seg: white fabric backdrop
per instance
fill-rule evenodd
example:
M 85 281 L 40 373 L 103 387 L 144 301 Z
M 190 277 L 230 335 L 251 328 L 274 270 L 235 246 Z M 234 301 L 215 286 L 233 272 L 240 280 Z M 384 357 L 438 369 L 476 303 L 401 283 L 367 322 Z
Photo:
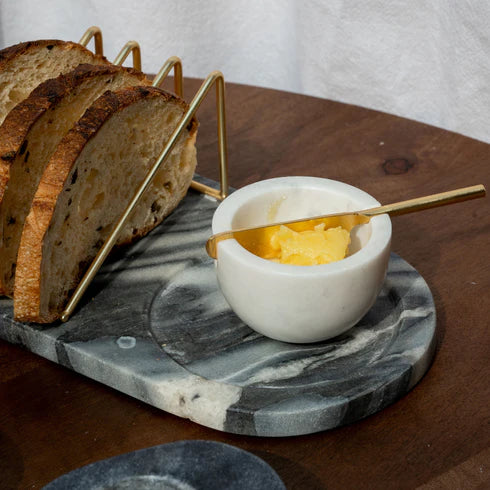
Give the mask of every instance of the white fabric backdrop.
M 177 55 L 183 59 L 185 76 L 203 77 L 215 69 L 221 70 L 229 81 L 269 87 L 318 96 L 372 108 L 418 120 L 490 142 L 490 2 L 486 0 L 261 0 L 108 0 L 104 1 L 88 0 L 0 0 L 0 48 L 23 41 L 44 38 L 56 38 L 78 41 L 88 26 L 98 25 L 103 31 L 105 54 L 112 60 L 127 40 L 134 39 L 140 42 L 144 71 L 156 73 L 167 57 Z

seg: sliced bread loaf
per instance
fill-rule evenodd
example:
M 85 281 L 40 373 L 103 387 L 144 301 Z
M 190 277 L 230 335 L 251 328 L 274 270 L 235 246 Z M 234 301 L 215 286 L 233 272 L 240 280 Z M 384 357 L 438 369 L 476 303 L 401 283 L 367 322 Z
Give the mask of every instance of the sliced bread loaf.
M 95 99 L 109 89 L 113 90 L 127 86 L 151 84 L 143 74 L 134 70 L 110 65 L 94 65 L 82 64 L 69 73 L 41 83 L 30 95 L 11 110 L 0 128 L 0 225 L 2 233 L 0 244 L 0 293 L 11 296 L 13 292 L 15 268 L 18 248 L 25 218 L 28 214 L 33 197 L 45 168 L 57 145 Z
M 82 63 L 97 64 L 110 64 L 104 57 L 93 53 L 79 44 L 57 40 L 38 40 L 40 41 L 25 42 L 0 50 L 0 124 L 14 106 L 26 98 L 37 85 L 47 79 L 56 77 L 62 73 L 66 73 Z
M 173 95 L 152 87 L 134 87 L 104 94 L 93 104 L 59 144 L 42 177 L 24 226 L 18 254 L 14 293 L 14 315 L 17 320 L 45 323 L 58 319 L 66 302 L 93 258 L 145 176 L 150 166 L 154 163 L 187 107 L 185 102 Z M 162 221 L 177 205 L 188 189 L 196 166 L 195 140 L 197 132 L 197 122 L 193 121 L 185 130 L 131 217 L 117 244 L 129 243 L 147 233 Z

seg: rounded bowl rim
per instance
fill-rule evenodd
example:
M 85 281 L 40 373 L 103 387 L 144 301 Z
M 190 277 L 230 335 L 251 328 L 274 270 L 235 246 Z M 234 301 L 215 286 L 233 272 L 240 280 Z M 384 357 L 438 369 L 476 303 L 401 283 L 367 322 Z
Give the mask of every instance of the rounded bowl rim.
M 380 256 L 390 243 L 392 230 L 390 217 L 386 214 L 373 217 L 370 222 L 372 227 L 371 236 L 366 244 L 357 252 L 339 261 L 326 264 L 310 266 L 300 266 L 276 263 L 258 256 L 247 250 L 233 239 L 223 241 L 218 244 L 218 263 L 220 253 L 230 256 L 244 265 L 277 275 L 315 276 L 322 275 L 337 275 L 354 268 L 361 267 Z M 213 234 L 229 230 L 234 216 L 239 209 L 253 198 L 274 190 L 297 188 L 298 184 L 327 190 L 329 188 L 339 191 L 343 194 L 366 202 L 366 208 L 380 206 L 379 201 L 365 191 L 346 183 L 335 180 L 317 177 L 289 176 L 262 180 L 245 186 L 235 191 L 222 201 L 214 213 L 212 224 L 212 230 Z

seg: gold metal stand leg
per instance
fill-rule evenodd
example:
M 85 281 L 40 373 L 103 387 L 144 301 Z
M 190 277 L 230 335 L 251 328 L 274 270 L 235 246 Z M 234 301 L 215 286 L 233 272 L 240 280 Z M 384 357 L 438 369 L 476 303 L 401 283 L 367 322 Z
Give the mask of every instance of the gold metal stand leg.
M 120 65 L 124 62 L 131 52 L 132 52 L 133 67 L 137 70 L 141 71 L 142 69 L 141 56 L 141 52 L 139 44 L 135 41 L 128 41 L 123 47 L 119 53 L 116 57 L 113 63 L 115 65 Z
M 219 200 L 224 199 L 228 193 L 227 170 L 226 126 L 225 115 L 225 109 L 224 78 L 220 72 L 213 72 L 210 76 L 212 79 L 211 84 L 216 82 L 217 86 L 217 108 L 218 140 L 220 160 L 220 191 L 205 185 L 196 181 L 192 181 L 191 187 L 200 192 L 211 196 Z M 158 87 L 168 75 L 173 67 L 174 69 L 174 89 L 176 94 L 183 97 L 183 83 L 182 62 L 177 56 L 173 56 L 166 61 L 154 79 L 152 85 Z M 213 74 L 220 74 L 214 78 Z
M 175 94 L 183 98 L 183 76 L 182 63 L 180 58 L 176 56 L 172 56 L 166 61 L 157 74 L 154 79 L 152 85 L 155 87 L 159 87 L 163 81 L 168 75 L 173 67 L 174 75 L 174 90 Z
M 169 139 L 166 145 L 149 171 L 115 226 L 86 272 L 69 301 L 61 316 L 62 321 L 67 321 L 73 312 L 81 298 L 115 244 L 120 233 L 127 221 L 131 213 L 136 206 L 158 170 L 169 155 L 182 131 L 186 128 L 213 84 L 216 84 L 218 120 L 218 137 L 220 157 L 220 180 L 221 188 L 219 192 L 211 188 L 193 183 L 192 187 L 218 199 L 223 199 L 228 195 L 227 166 L 226 128 L 225 120 L 224 78 L 221 72 L 215 70 L 206 79 L 191 102 L 188 110 L 181 119 Z
M 94 38 L 95 48 L 95 53 L 103 56 L 103 42 L 102 33 L 99 27 L 95 26 L 91 26 L 93 27 L 88 28 L 86 32 L 85 32 L 79 42 L 82 46 L 86 46 L 92 38 Z
M 207 195 L 210 195 L 218 200 L 222 200 L 226 198 L 229 192 L 228 179 L 227 148 L 225 102 L 225 87 L 223 75 L 218 71 L 214 71 L 208 77 L 202 85 L 200 90 L 205 90 L 205 95 L 213 84 L 216 83 L 216 104 L 217 114 L 218 136 L 218 145 L 220 161 L 220 192 L 210 187 L 192 180 L 191 187 L 194 189 Z M 190 109 L 192 111 L 192 102 Z

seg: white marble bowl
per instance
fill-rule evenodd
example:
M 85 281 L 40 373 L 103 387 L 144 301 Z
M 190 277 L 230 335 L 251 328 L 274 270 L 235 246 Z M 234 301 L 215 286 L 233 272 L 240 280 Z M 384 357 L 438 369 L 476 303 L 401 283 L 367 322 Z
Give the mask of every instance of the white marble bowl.
M 246 250 L 234 239 L 223 241 L 218 244 L 217 267 L 217 277 L 222 293 L 236 314 L 253 329 L 268 337 L 286 342 L 305 343 L 320 341 L 334 337 L 354 326 L 373 305 L 383 284 L 389 259 L 391 236 L 391 220 L 386 214 L 371 219 L 370 223 L 356 228 L 352 231 L 349 255 L 343 260 L 329 264 L 312 266 L 298 266 L 275 263 L 259 257 Z M 266 223 L 330 213 L 359 210 L 379 206 L 378 201 L 364 191 L 341 182 L 326 179 L 309 177 L 284 177 L 257 182 L 240 189 L 233 193 L 220 204 L 213 217 L 212 226 L 213 233 Z

